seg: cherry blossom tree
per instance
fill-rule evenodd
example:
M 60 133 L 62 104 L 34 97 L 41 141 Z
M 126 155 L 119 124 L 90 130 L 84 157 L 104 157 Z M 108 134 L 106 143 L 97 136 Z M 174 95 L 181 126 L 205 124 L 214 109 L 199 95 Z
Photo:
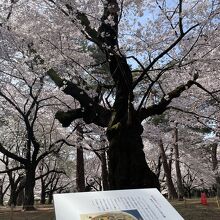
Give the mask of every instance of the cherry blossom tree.
M 0 145 L 0 152 L 17 162 L 25 171 L 25 181 L 24 188 L 25 192 L 24 201 L 24 208 L 28 210 L 33 209 L 34 201 L 35 172 L 40 161 L 49 155 L 54 153 L 58 153 L 64 144 L 64 139 L 68 139 L 65 131 L 63 133 L 53 118 L 54 111 L 53 109 L 61 103 L 63 104 L 65 100 L 59 100 L 56 95 L 59 91 L 52 91 L 54 87 L 50 87 L 50 82 L 39 72 L 37 60 L 29 59 L 32 53 L 29 46 L 21 48 L 17 48 L 16 36 L 9 38 L 2 35 L 2 41 L 6 43 L 11 43 L 10 47 L 4 45 L 1 60 L 1 88 L 0 95 L 2 112 L 1 113 L 4 119 L 4 130 Z M 15 180 L 16 184 L 18 186 L 19 181 Z M 19 165 L 15 169 L 19 169 Z M 15 201 L 12 202 L 15 206 Z M 12 177 L 14 175 L 10 173 Z
M 75 15 L 77 20 L 84 26 L 83 30 L 85 37 L 97 45 L 104 52 L 109 63 L 109 69 L 115 85 L 115 99 L 112 114 L 101 106 L 96 104 L 86 93 L 71 82 L 67 82 L 63 91 L 77 99 L 85 110 L 85 114 L 81 115 L 77 115 L 75 110 L 72 114 L 73 119 L 81 116 L 88 123 L 92 122 L 104 126 L 108 126 L 107 135 L 110 146 L 109 153 L 110 184 L 112 188 L 154 187 L 159 185 L 155 175 L 151 172 L 146 163 L 142 149 L 143 147 L 140 135 L 142 131 L 141 121 L 151 115 L 163 113 L 172 100 L 180 95 L 184 91 L 192 86 L 197 79 L 197 74 L 192 79 L 186 82 L 164 95 L 162 97 L 158 104 L 144 108 L 143 105 L 148 93 L 158 79 L 165 71 L 163 69 L 153 80 L 148 74 L 150 69 L 162 58 L 168 53 L 191 31 L 200 25 L 196 22 L 188 28 L 183 29 L 182 10 L 182 1 L 179 2 L 178 10 L 179 14 L 179 32 L 173 43 L 166 49 L 159 52 L 145 67 L 141 63 L 142 70 L 139 76 L 135 79 L 133 79 L 131 70 L 128 64 L 126 55 L 120 52 L 118 34 L 119 27 L 120 9 L 117 1 L 106 1 L 104 4 L 103 14 L 101 17 L 101 22 L 97 30 L 91 27 L 88 18 L 85 13 L 75 9 L 72 4 L 66 4 L 61 10 L 67 17 Z M 150 78 L 149 86 L 140 103 L 137 109 L 134 108 L 133 99 L 134 101 L 134 90 L 139 83 L 146 77 Z M 65 85 L 63 80 L 51 69 L 47 72 L 59 87 Z M 66 124 L 65 117 L 65 113 L 60 113 L 57 117 L 64 125 Z M 109 120 L 104 123 L 102 115 Z M 91 116 L 92 107 L 95 106 L 94 112 Z M 55 5 L 57 2 L 50 1 Z M 71 21 L 75 24 L 75 19 Z M 116 161 L 120 161 L 119 165 Z M 65 6 L 68 11 L 65 10 Z
M 56 113 L 56 118 L 67 128 L 75 119 L 83 119 L 85 123 L 89 124 L 93 123 L 106 129 L 106 133 L 109 144 L 108 156 L 109 162 L 109 177 L 111 189 L 147 187 L 159 187 L 159 183 L 155 174 L 151 171 L 146 163 L 141 135 L 143 131 L 142 122 L 157 114 L 161 114 L 168 109 L 177 109 L 183 95 L 190 97 L 195 88 L 213 96 L 214 90 L 210 93 L 203 84 L 208 78 L 205 72 L 212 71 L 213 75 L 218 75 L 218 68 L 213 69 L 209 62 L 217 64 L 212 54 L 220 55 L 217 49 L 218 40 L 210 41 L 212 36 L 219 38 L 217 18 L 219 7 L 218 1 L 212 0 L 206 0 L 198 2 L 177 0 L 173 1 L 157 0 L 146 1 L 142 0 L 135 1 L 125 0 L 88 1 L 48 0 L 27 1 L 19 0 L 13 8 L 9 7 L 4 27 L 29 43 L 32 53 L 32 59 L 38 62 L 42 72 L 48 74 L 55 83 L 65 94 L 70 95 L 77 104 L 70 110 L 65 111 L 61 110 Z M 102 53 L 104 58 L 100 65 L 108 64 L 106 74 L 96 73 L 97 67 L 90 51 L 86 49 L 85 43 L 89 45 L 96 45 Z M 152 103 L 151 97 L 157 91 L 156 100 Z M 211 86 L 214 81 L 213 80 L 208 84 Z M 103 98 L 99 99 L 101 93 Z
M 46 203 L 46 197 L 48 197 L 48 202 L 51 203 L 52 201 L 52 196 L 54 192 L 58 191 L 60 192 L 65 190 L 70 184 L 71 183 L 68 178 L 65 172 L 64 168 L 59 166 L 59 159 L 55 157 L 50 156 L 50 158 L 46 158 L 40 162 L 40 164 L 38 167 L 37 174 L 35 179 L 38 180 L 39 178 L 40 182 L 40 191 L 41 189 L 40 198 L 41 205 Z
M 6 174 L 2 175 L 1 174 L 0 183 L 0 206 L 3 206 L 4 204 L 4 198 L 6 194 L 6 193 L 10 186 L 7 181 Z

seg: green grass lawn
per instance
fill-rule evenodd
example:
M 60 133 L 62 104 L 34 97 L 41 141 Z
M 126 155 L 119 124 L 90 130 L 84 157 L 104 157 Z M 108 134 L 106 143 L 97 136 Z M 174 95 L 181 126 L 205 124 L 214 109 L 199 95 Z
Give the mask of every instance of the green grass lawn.
M 183 217 L 186 220 L 220 220 L 220 208 L 218 208 L 217 203 L 215 199 L 208 199 L 208 205 L 206 206 L 200 204 L 200 200 L 198 199 L 189 199 L 191 200 L 186 200 L 186 202 L 182 201 L 171 201 L 171 203 L 176 209 Z M 36 211 L 27 212 L 21 211 L 21 208 L 16 208 L 13 212 L 8 208 L 0 208 L 0 220 L 55 220 L 55 216 L 53 206 L 38 206 Z

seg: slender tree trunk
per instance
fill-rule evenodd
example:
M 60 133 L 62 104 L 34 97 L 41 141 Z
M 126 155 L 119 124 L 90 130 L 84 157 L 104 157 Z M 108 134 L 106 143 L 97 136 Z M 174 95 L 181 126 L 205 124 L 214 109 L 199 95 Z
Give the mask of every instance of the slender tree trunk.
M 180 166 L 180 159 L 178 145 L 178 131 L 177 124 L 175 125 L 174 134 L 174 150 L 175 160 L 175 164 L 177 180 L 178 197 L 179 200 L 182 200 L 184 195 L 184 191 L 182 182 L 182 178 Z
M 4 204 L 4 198 L 3 194 L 0 194 L 0 206 L 3 206 Z
M 26 176 L 25 189 L 25 193 L 24 200 L 23 209 L 28 211 L 30 210 L 34 210 L 34 195 L 35 179 L 35 166 L 31 166 L 30 164 L 30 166 L 26 168 Z
M 3 206 L 4 204 L 3 204 L 3 201 L 4 201 L 4 196 L 2 191 L 0 191 L 0 206 Z M 0 189 L 1 190 L 1 189 Z
M 3 200 L 4 196 L 3 189 L 3 181 L 4 180 L 0 179 L 0 206 L 3 206 Z
M 162 160 L 161 153 L 158 158 L 158 161 L 156 171 L 155 173 L 158 179 L 159 179 L 161 171 L 162 164 Z
M 216 184 L 217 194 L 216 195 L 219 200 L 220 198 L 220 176 L 217 176 L 216 179 Z
M 19 206 L 23 205 L 24 201 L 24 189 L 21 189 L 18 194 L 17 199 L 17 205 Z
M 85 182 L 84 167 L 84 163 L 83 150 L 82 146 L 81 146 L 77 148 L 77 163 L 76 170 L 77 168 L 76 175 L 76 179 L 77 191 L 82 192 L 86 191 L 85 190 Z
M 189 187 L 188 192 L 188 197 L 191 198 L 192 197 L 191 193 L 191 189 Z
M 218 144 L 216 143 L 213 144 L 209 147 L 211 147 L 211 151 L 212 165 L 213 172 L 215 173 L 216 186 L 217 194 L 217 198 L 220 199 L 220 176 L 218 172 L 218 165 L 219 161 L 218 163 L 217 152 Z
M 48 204 L 52 204 L 53 198 L 53 191 L 49 191 L 51 192 L 48 192 Z
M 17 205 L 21 206 L 22 204 L 23 206 L 24 200 L 24 191 L 26 180 L 26 176 L 22 176 L 21 178 L 20 176 L 20 180 L 18 186 L 16 190 L 16 197 L 17 199 L 16 198 Z
M 84 166 L 84 162 L 83 149 L 81 145 L 82 144 L 83 136 L 83 130 L 80 124 L 77 128 L 78 138 L 77 138 L 79 146 L 77 148 L 77 156 L 76 163 L 77 161 L 76 168 L 76 183 L 77 191 L 82 192 L 86 191 L 85 190 L 85 181 Z
M 44 184 L 42 184 L 41 187 L 41 199 L 40 203 L 43 204 L 47 203 L 46 202 L 46 190 Z
M 16 206 L 17 195 L 16 194 L 16 190 L 18 182 L 18 178 L 15 182 L 15 180 L 13 176 L 11 171 L 7 173 L 9 179 L 10 185 L 10 195 L 8 203 L 9 206 Z
M 18 194 L 16 192 L 16 188 L 13 186 L 11 186 L 10 191 L 10 197 L 8 203 L 9 206 L 16 206 L 17 204 L 17 198 Z
M 173 158 L 173 147 L 171 147 L 170 150 L 169 158 L 168 163 L 170 171 L 172 170 Z
M 106 153 L 107 152 L 103 151 L 100 156 L 101 156 L 102 170 L 102 184 L 103 190 L 107 190 L 109 189 L 108 174 L 106 159 Z
M 177 193 L 172 180 L 171 169 L 170 169 L 168 164 L 167 161 L 167 156 L 166 156 L 163 144 L 162 139 L 160 139 L 159 147 L 160 147 L 161 154 L 163 167 L 164 167 L 164 172 L 166 177 L 166 181 L 168 190 L 168 198 L 171 199 L 177 199 L 178 197 Z

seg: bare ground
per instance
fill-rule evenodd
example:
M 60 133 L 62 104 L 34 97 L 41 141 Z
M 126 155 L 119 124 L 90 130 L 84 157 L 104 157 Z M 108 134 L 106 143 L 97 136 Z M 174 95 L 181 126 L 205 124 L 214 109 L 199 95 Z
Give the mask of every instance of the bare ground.
M 22 211 L 20 207 L 17 208 L 12 210 L 8 208 L 1 208 L 0 211 L 0 220 L 55 220 L 55 216 L 53 207 L 36 207 L 38 208 L 34 211 L 30 211 L 26 212 L 27 211 Z
M 207 200 L 207 205 L 203 205 L 201 204 L 199 199 L 194 199 L 183 201 L 178 201 L 170 202 L 183 217 L 186 220 L 220 220 L 220 207 L 218 207 L 217 202 L 215 198 L 213 198 Z
M 171 203 L 176 209 L 183 217 L 186 220 L 220 220 L 220 209 L 217 205 L 216 199 L 208 199 L 208 205 L 201 205 L 199 199 L 189 199 L 191 200 L 181 201 L 171 201 Z M 22 211 L 20 207 L 13 209 L 13 212 L 10 208 L 6 208 L 4 207 L 0 208 L 0 220 L 55 220 L 55 216 L 53 206 L 38 206 L 36 207 L 36 211 L 30 211 L 28 212 Z

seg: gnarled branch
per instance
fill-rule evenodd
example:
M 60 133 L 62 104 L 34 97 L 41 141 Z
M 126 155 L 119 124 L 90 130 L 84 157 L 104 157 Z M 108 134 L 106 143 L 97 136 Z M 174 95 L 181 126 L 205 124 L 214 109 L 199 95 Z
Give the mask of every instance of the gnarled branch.
M 194 85 L 198 77 L 198 75 L 195 75 L 193 80 L 190 80 L 185 84 L 178 86 L 177 88 L 170 92 L 164 97 L 163 97 L 159 103 L 148 107 L 149 108 L 141 108 L 140 111 L 140 119 L 143 120 L 147 118 L 148 117 L 155 115 L 159 115 L 163 113 L 167 108 L 169 104 L 170 104 L 173 99 L 179 97 L 182 93 L 183 92 L 188 89 L 193 85 Z
M 111 112 L 107 109 L 102 106 L 97 104 L 84 90 L 80 88 L 75 84 L 74 83 L 61 78 L 54 69 L 50 69 L 47 73 L 54 82 L 59 88 L 63 88 L 63 92 L 68 95 L 72 96 L 74 99 L 78 100 L 81 105 L 81 109 L 77 109 L 66 112 L 59 111 L 56 115 L 56 117 L 65 127 L 69 126 L 72 121 L 78 118 L 83 118 L 83 120 L 87 123 L 95 123 L 95 124 L 103 127 L 107 127 L 110 118 Z

